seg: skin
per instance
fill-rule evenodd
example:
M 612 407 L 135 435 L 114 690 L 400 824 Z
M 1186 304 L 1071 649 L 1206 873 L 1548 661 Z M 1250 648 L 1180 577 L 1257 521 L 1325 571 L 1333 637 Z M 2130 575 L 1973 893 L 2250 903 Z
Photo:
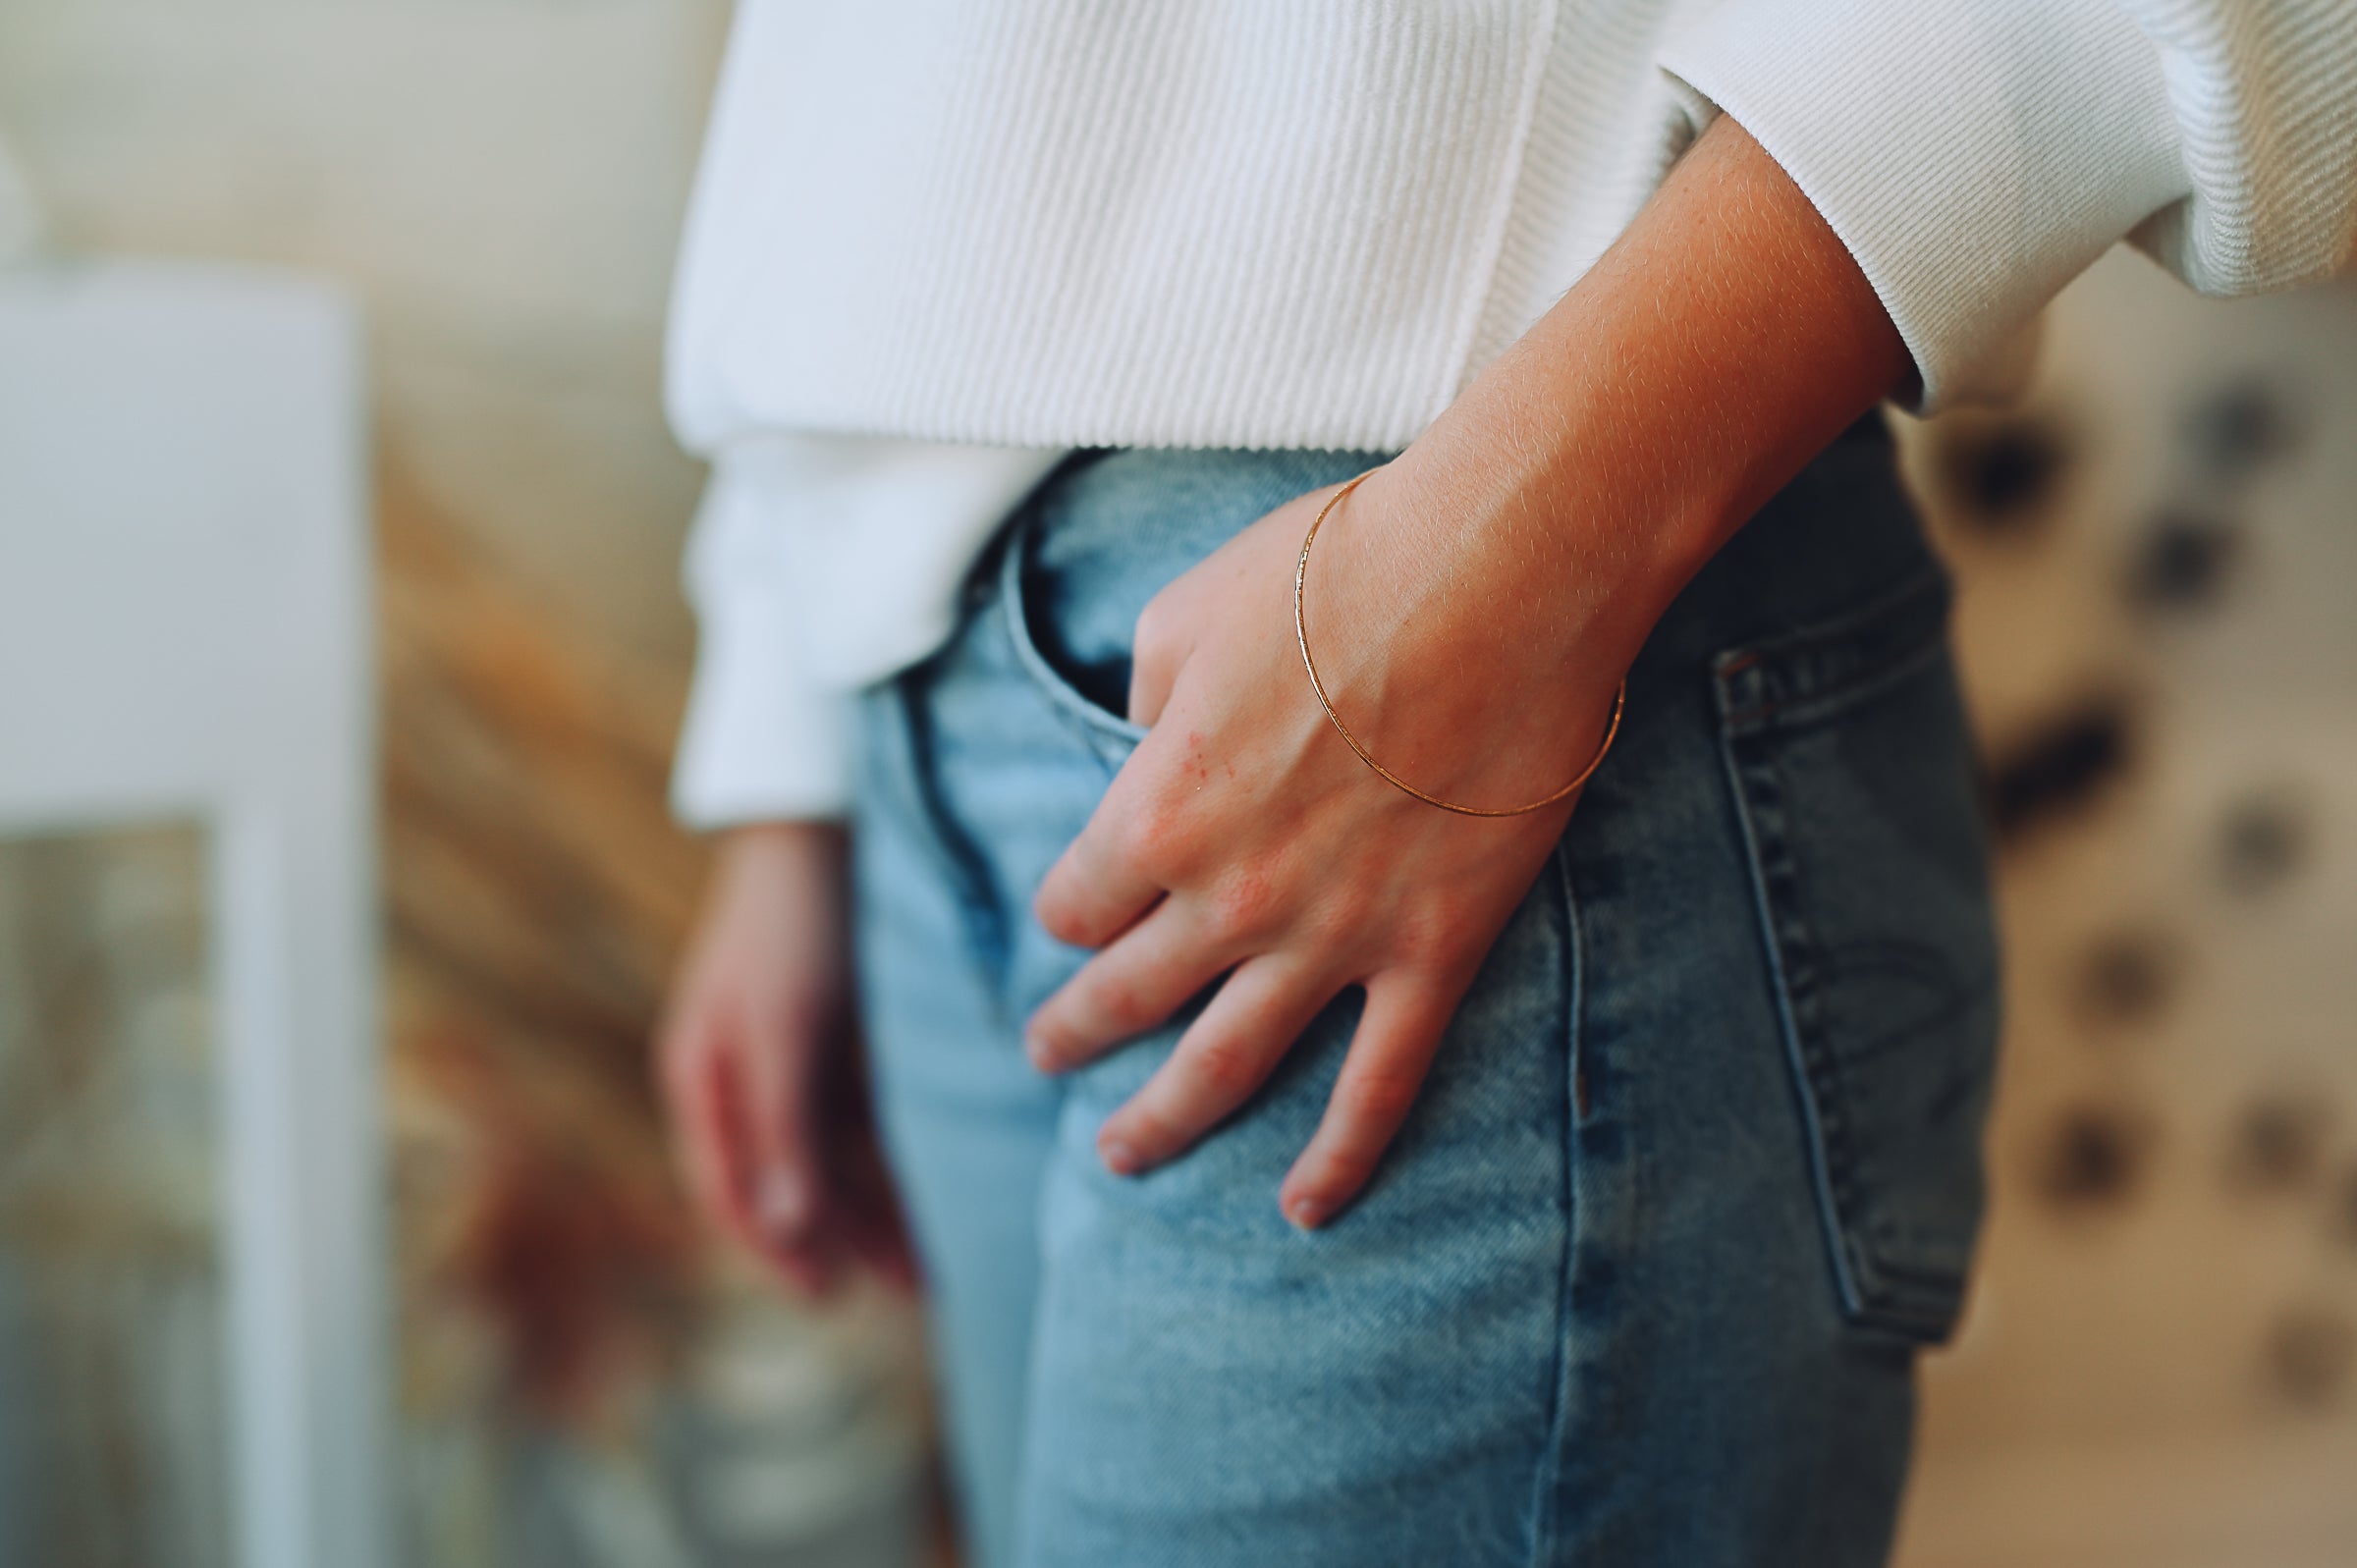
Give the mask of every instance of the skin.
M 1510 805 L 1549 793 L 1592 755 L 1620 676 L 1677 591 L 1749 516 L 1840 431 L 1913 373 L 1899 336 L 1847 251 L 1796 187 L 1737 124 L 1722 118 L 1696 143 L 1614 248 L 1411 446 L 1353 492 L 1320 532 L 1306 586 L 1308 627 L 1333 700 L 1373 753 L 1425 790 L 1474 804 Z M 1442 812 L 1389 787 L 1350 754 L 1313 700 L 1293 638 L 1292 567 L 1324 490 L 1280 507 L 1163 590 L 1138 619 L 1129 715 L 1151 729 L 1035 897 L 1045 930 L 1095 954 L 1028 1021 L 1025 1044 L 1042 1071 L 1069 1071 L 1164 1021 L 1210 983 L 1219 987 L 1151 1080 L 1100 1129 L 1100 1158 L 1127 1175 L 1179 1157 L 1250 1097 L 1314 1015 L 1345 987 L 1364 987 L 1365 1009 L 1320 1126 L 1277 1191 L 1285 1216 L 1305 1228 L 1330 1221 L 1358 1194 L 1410 1110 L 1453 1009 L 1577 805 L 1491 821 Z M 699 1191 L 733 1228 L 746 1221 L 730 1197 L 772 1165 L 818 1182 L 803 1236 L 862 1225 L 853 1197 L 795 1147 L 810 1128 L 805 1081 L 838 1048 L 774 1021 L 817 1012 L 791 989 L 839 962 L 840 919 L 811 888 L 749 894 L 743 881 L 806 876 L 811 861 L 740 847 L 740 835 L 722 849 L 723 872 L 664 1038 L 664 1055 L 702 1063 L 666 1074 L 697 1090 L 673 1109 Z M 781 938 L 816 946 L 832 920 L 825 963 L 780 951 Z M 718 1100 L 726 1083 L 746 1084 L 753 1100 L 733 1112 Z M 752 1213 L 753 1236 L 774 1252 L 780 1232 Z
M 854 1020 L 847 931 L 846 843 L 842 828 L 829 823 L 782 823 L 736 830 L 724 840 L 698 924 L 658 1035 L 657 1067 L 683 1176 L 696 1207 L 795 1293 L 823 1296 L 851 1271 L 865 1270 L 904 1289 L 915 1283 L 912 1254 L 875 1135 Z

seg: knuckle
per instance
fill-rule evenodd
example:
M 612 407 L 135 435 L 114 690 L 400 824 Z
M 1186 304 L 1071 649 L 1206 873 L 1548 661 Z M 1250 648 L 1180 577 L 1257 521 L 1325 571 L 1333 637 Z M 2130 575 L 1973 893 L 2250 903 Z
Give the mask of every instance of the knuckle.
M 1204 1094 L 1226 1107 L 1237 1104 L 1251 1093 L 1261 1077 L 1261 1064 L 1257 1054 L 1241 1041 L 1230 1036 L 1210 1036 L 1195 1043 L 1189 1050 L 1189 1073 Z
M 1156 593 L 1139 612 L 1132 628 L 1133 656 L 1140 664 L 1162 658 L 1176 633 L 1176 615 L 1167 593 Z
M 1178 1118 L 1156 1106 L 1133 1103 L 1124 1114 L 1119 1125 L 1119 1136 L 1135 1150 L 1149 1159 L 1160 1158 L 1165 1152 L 1177 1149 L 1184 1143 Z
M 1226 878 L 1207 892 L 1207 921 L 1214 935 L 1229 938 L 1245 938 L 1267 932 L 1277 920 L 1279 900 L 1275 887 L 1264 873 L 1247 867 Z
M 1396 917 L 1393 947 L 1401 959 L 1421 963 L 1444 959 L 1462 944 L 1468 912 L 1453 900 L 1437 898 L 1420 901 Z
M 1037 912 L 1039 923 L 1044 931 L 1059 942 L 1075 946 L 1094 946 L 1092 931 L 1075 908 L 1060 902 L 1042 905 Z
M 1135 989 L 1116 977 L 1101 976 L 1095 978 L 1080 999 L 1087 1022 L 1095 1032 L 1108 1038 L 1119 1038 L 1135 1031 L 1143 1022 L 1144 1003 Z
M 1373 1152 L 1355 1145 L 1335 1147 L 1321 1155 L 1308 1184 L 1333 1204 L 1344 1202 L 1362 1188 L 1372 1176 L 1375 1161 Z
M 1051 871 L 1035 892 L 1032 904 L 1033 917 L 1046 932 L 1060 941 L 1070 943 L 1074 941 L 1076 918 L 1073 902 L 1065 892 L 1065 875 L 1060 865 Z
M 1119 845 L 1121 852 L 1135 866 L 1158 880 L 1170 877 L 1191 863 L 1198 835 L 1195 816 L 1187 800 L 1155 790 L 1142 797 L 1124 818 Z
M 1071 1004 L 1069 995 L 1059 995 L 1037 1008 L 1023 1025 L 1024 1035 L 1053 1056 L 1061 1056 L 1072 1049 L 1074 1042 L 1067 1017 Z
M 1101 946 L 1110 933 L 1102 929 L 1104 918 L 1093 910 L 1091 902 L 1074 885 L 1074 874 L 1066 873 L 1050 880 L 1034 900 L 1034 915 L 1043 930 L 1058 941 L 1071 946 L 1094 947 Z
M 1372 922 L 1375 914 L 1374 900 L 1367 892 L 1355 887 L 1344 885 L 1330 889 L 1311 913 L 1308 921 L 1311 934 L 1323 946 L 1330 948 L 1341 948 L 1353 945 Z
M 1371 1066 L 1349 1075 L 1337 1089 L 1344 1109 L 1360 1122 L 1386 1129 L 1397 1125 L 1413 1106 L 1421 1086 L 1421 1074 L 1404 1067 L 1388 1065 Z

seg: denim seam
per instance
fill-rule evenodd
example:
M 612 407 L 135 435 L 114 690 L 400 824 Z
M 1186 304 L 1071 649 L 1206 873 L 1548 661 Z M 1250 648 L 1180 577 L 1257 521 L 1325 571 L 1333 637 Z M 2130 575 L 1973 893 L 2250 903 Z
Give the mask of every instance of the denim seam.
M 1860 629 L 1907 606 L 1915 597 L 1936 592 L 1947 573 L 1937 561 L 1863 603 L 1819 622 L 1758 640 L 1721 655 L 1716 663 L 1722 675 L 1811 649 L 1851 640 Z
M 1006 983 L 1013 958 L 1014 937 L 1005 902 L 986 856 L 953 812 L 940 779 L 926 692 L 922 688 L 932 665 L 929 661 L 905 672 L 892 683 L 906 760 L 907 784 L 925 830 L 924 838 L 940 865 L 966 929 L 967 954 L 981 974 L 985 989 L 1003 1013 L 1006 1007 Z
M 1725 726 L 1746 732 L 1830 719 L 1902 680 L 1940 652 L 1948 604 L 1946 569 L 1936 564 L 1864 606 L 1800 631 L 1721 653 L 1712 662 L 1717 706 Z M 1847 654 L 1848 670 L 1835 677 L 1792 676 L 1778 679 L 1776 672 L 1812 653 L 1830 649 Z M 1875 659 L 1876 637 L 1886 622 L 1898 622 L 1887 636 L 1900 651 Z M 1900 618 L 1927 600 L 1935 605 L 1921 628 L 1908 626 Z
M 1534 1568 L 1546 1568 L 1554 1559 L 1557 1533 L 1562 1457 L 1570 1403 L 1563 1387 L 1569 1360 L 1568 1342 L 1580 1210 L 1577 1202 L 1575 1164 L 1580 1128 L 1579 1084 L 1584 1067 L 1584 956 L 1583 930 L 1567 853 L 1560 839 L 1551 857 L 1565 922 L 1562 1033 L 1565 1064 L 1562 1107 L 1565 1127 L 1559 1197 L 1563 1216 L 1563 1233 L 1548 1387 L 1550 1403 L 1535 1472 L 1531 1519 L 1531 1562 Z
M 1737 736 L 1723 730 L 1721 752 L 1749 864 L 1755 911 L 1771 979 L 1773 1000 L 1796 1097 L 1807 1131 L 1807 1152 L 1821 1222 L 1840 1297 L 1852 1313 L 1862 1308 L 1857 1285 L 1839 1240 L 1840 1233 L 1826 1117 L 1813 1088 L 1797 1022 L 1777 917 L 1769 890 L 1769 871 L 1743 764 L 1736 754 Z
M 1943 639 L 1936 628 L 1915 648 L 1876 665 L 1872 673 L 1799 697 L 1766 701 L 1726 715 L 1726 724 L 1745 734 L 1823 722 L 1838 717 L 1897 685 L 1936 661 L 1943 650 Z

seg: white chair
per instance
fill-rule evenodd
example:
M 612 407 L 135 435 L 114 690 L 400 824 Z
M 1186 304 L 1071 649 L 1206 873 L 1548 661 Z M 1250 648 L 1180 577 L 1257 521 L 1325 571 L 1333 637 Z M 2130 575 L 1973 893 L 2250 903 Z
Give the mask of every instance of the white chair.
M 358 320 L 343 297 L 305 279 L 243 269 L 108 262 L 30 264 L 0 272 L 0 838 L 177 820 L 197 823 L 204 838 L 207 975 L 219 1094 L 218 1250 L 229 1412 L 231 1557 L 246 1568 L 380 1568 L 390 1557 L 382 1463 L 389 1336 L 379 1154 L 366 463 Z

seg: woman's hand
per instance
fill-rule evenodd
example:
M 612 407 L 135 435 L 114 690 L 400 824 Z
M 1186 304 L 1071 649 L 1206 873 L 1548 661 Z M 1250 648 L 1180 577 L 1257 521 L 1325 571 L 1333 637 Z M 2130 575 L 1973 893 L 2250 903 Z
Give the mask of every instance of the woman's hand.
M 723 839 L 710 892 L 658 1038 L 659 1075 L 685 1179 L 697 1206 L 799 1291 L 821 1295 L 850 1266 L 865 1266 L 902 1287 L 913 1282 L 911 1255 L 875 1137 L 855 1025 L 847 946 L 844 834 L 830 825 L 796 823 L 739 829 Z
M 1223 973 L 1220 990 L 1146 1085 L 1101 1128 L 1099 1154 L 1116 1172 L 1136 1173 L 1178 1155 L 1252 1094 L 1318 1011 L 1346 986 L 1365 988 L 1365 1010 L 1320 1127 L 1280 1189 L 1284 1214 L 1303 1227 L 1319 1224 L 1357 1194 L 1410 1109 L 1451 1015 L 1569 818 L 1573 802 L 1495 821 L 1448 813 L 1394 790 L 1347 750 L 1314 700 L 1294 639 L 1290 589 L 1301 537 L 1331 489 L 1298 499 L 1258 521 L 1157 596 L 1138 621 L 1130 714 L 1152 729 L 1036 895 L 1037 918 L 1061 941 L 1102 949 L 1032 1017 L 1027 1034 L 1034 1062 L 1048 1071 L 1073 1066 L 1158 1023 Z M 1339 708 L 1389 766 L 1436 793 L 1503 804 L 1545 796 L 1594 752 L 1622 665 L 1615 648 L 1532 701 L 1507 696 L 1533 663 L 1526 652 L 1509 666 L 1464 659 L 1487 635 L 1458 622 L 1496 611 L 1501 599 L 1466 576 L 1383 587 L 1382 558 L 1405 533 L 1384 472 L 1363 483 L 1331 517 L 1310 564 L 1306 622 Z M 1474 733 L 1514 735 L 1522 757 L 1462 756 L 1457 725 Z
M 1912 368 L 1902 342 L 1864 276 L 1807 198 L 1738 125 L 1723 117 L 1704 134 L 1615 247 L 1400 457 L 1351 494 L 1320 533 L 1308 575 L 1307 629 L 1338 709 L 1385 765 L 1444 799 L 1500 806 L 1544 797 L 1593 754 L 1617 683 L 1678 588 L 1764 501 Z M 1178 1155 L 1249 1097 L 1315 1013 L 1343 987 L 1363 985 L 1367 1005 L 1322 1124 L 1280 1189 L 1285 1214 L 1303 1226 L 1322 1222 L 1359 1191 L 1412 1105 L 1447 1021 L 1571 813 L 1571 803 L 1496 821 L 1449 814 L 1392 789 L 1353 757 L 1315 704 L 1293 641 L 1292 566 L 1322 492 L 1266 516 L 1156 597 L 1138 623 L 1131 717 L 1151 727 L 1088 825 L 1042 884 L 1035 910 L 1050 934 L 1100 950 L 1030 1021 L 1033 1059 L 1050 1071 L 1077 1064 L 1161 1022 L 1215 979 L 1220 988 L 1153 1078 L 1102 1127 L 1099 1153 L 1116 1171 L 1138 1171 Z

